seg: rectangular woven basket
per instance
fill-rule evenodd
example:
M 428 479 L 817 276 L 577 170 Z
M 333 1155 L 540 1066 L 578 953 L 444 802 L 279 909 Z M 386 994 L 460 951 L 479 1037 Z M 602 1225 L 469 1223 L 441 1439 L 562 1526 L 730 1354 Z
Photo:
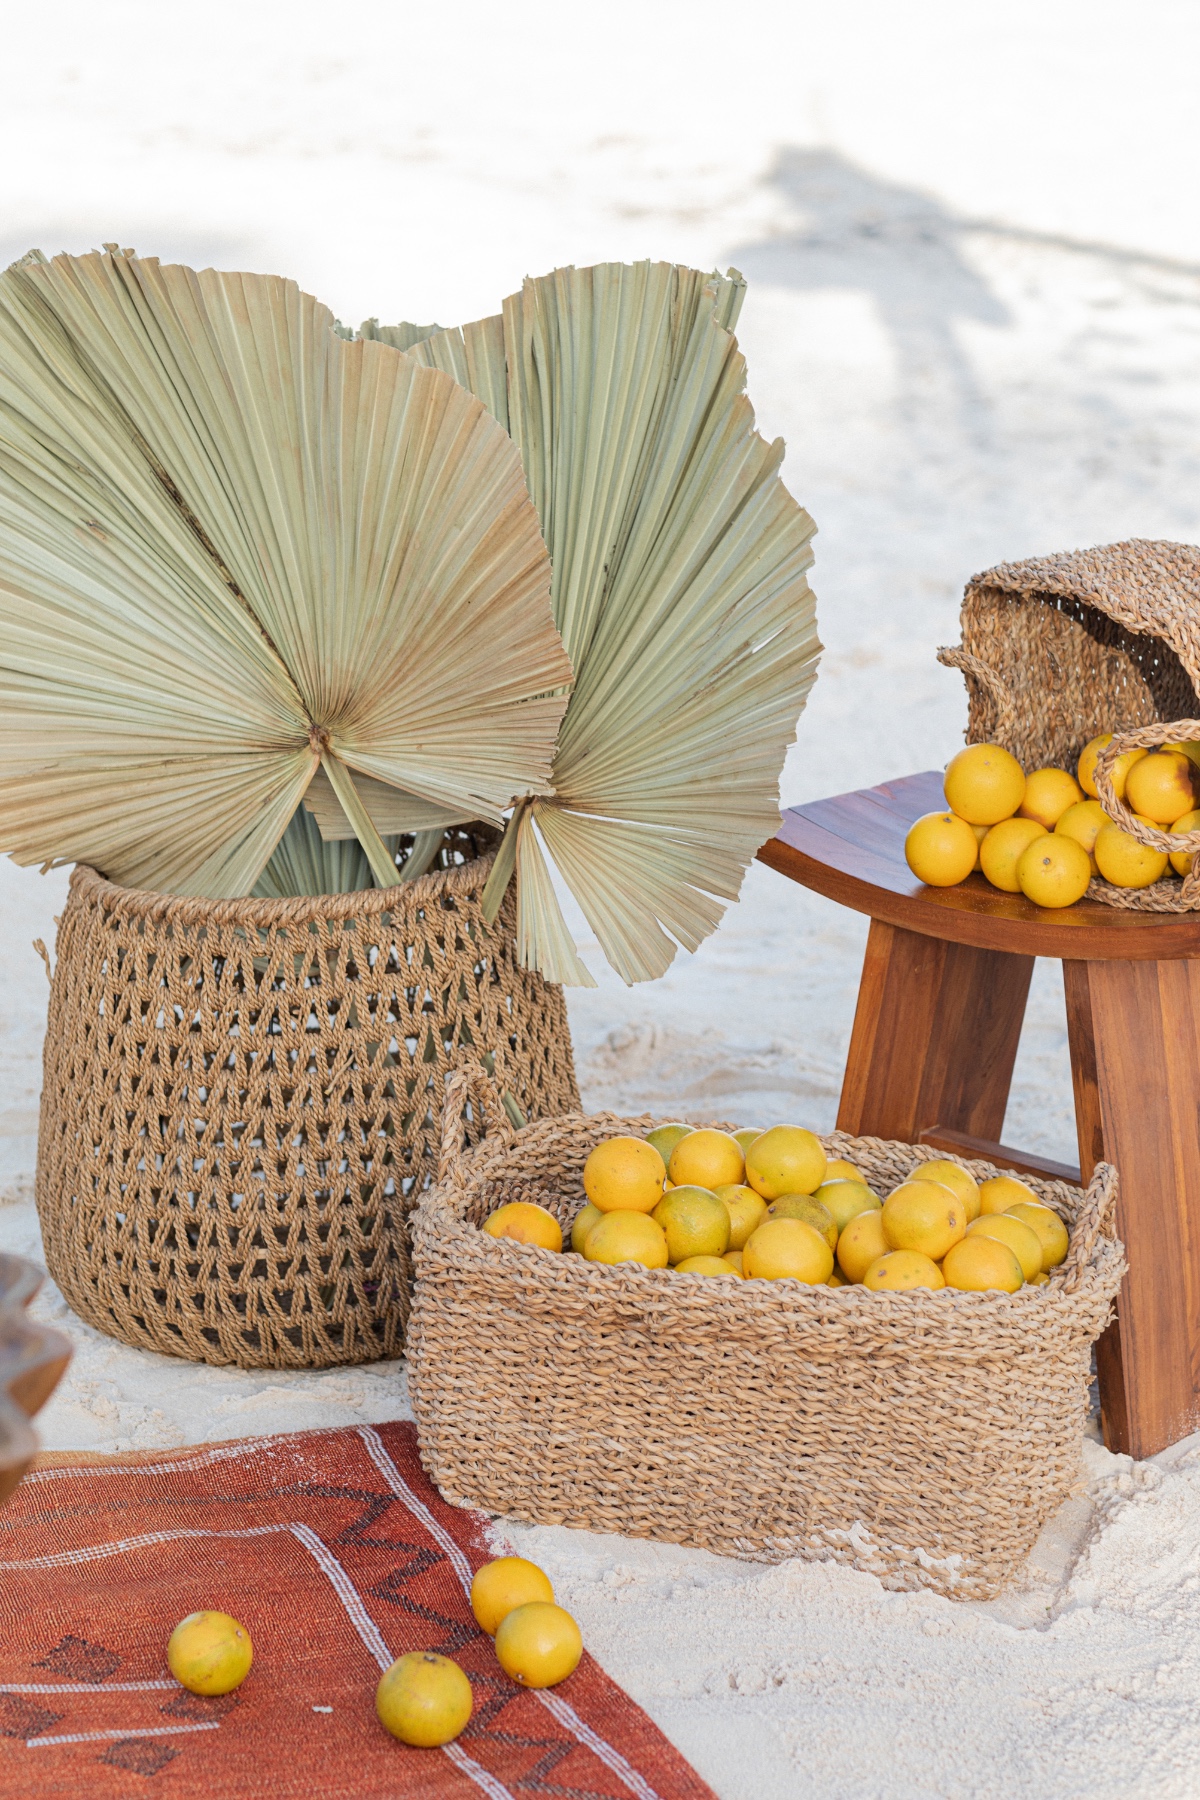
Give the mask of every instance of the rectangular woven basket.
M 780 1282 L 720 1280 L 624 1265 L 613 1268 L 489 1237 L 478 1228 L 498 1204 L 524 1197 L 552 1210 L 566 1231 L 584 1200 L 580 1173 L 591 1147 L 614 1132 L 646 1133 L 655 1120 L 574 1113 L 512 1131 L 482 1076 L 450 1076 L 441 1174 L 412 1217 L 416 1289 L 408 1345 L 411 1391 L 424 1463 L 447 1500 L 522 1519 L 674 1541 L 764 1562 L 799 1557 L 845 1562 L 897 1588 L 932 1587 L 957 1598 L 987 1598 L 1015 1576 L 1043 1525 L 1077 1483 L 1093 1342 L 1107 1322 L 1125 1262 L 1111 1225 L 1117 1174 L 1101 1164 L 1086 1191 L 1053 1180 L 1029 1183 L 1071 1228 L 1069 1256 L 1047 1284 L 1007 1295 L 947 1291 L 894 1294 Z M 822 1139 L 831 1155 L 850 1157 L 881 1196 L 935 1149 L 837 1134 Z M 463 1109 L 466 1098 L 489 1114 L 487 1141 L 464 1154 Z M 999 1170 L 963 1161 L 979 1180 Z

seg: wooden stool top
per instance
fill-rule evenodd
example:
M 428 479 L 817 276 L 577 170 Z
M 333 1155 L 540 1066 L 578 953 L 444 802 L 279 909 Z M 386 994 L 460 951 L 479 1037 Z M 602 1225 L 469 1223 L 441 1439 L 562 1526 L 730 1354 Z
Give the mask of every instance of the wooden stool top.
M 919 882 L 905 863 L 903 847 L 908 828 L 919 815 L 945 807 L 941 772 L 930 771 L 784 811 L 780 832 L 758 851 L 758 858 L 797 882 L 870 917 L 924 935 L 981 948 L 1024 955 L 1091 961 L 1200 959 L 1200 915 L 1130 912 L 1086 899 L 1063 910 L 1042 909 L 1022 896 L 997 891 L 977 871 L 956 887 L 934 888 Z

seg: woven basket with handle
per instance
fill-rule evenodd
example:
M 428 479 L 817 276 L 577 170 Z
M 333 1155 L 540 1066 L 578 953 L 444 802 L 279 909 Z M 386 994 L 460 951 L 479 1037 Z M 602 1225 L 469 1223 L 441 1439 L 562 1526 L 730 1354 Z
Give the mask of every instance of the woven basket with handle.
M 478 1228 L 499 1203 L 525 1198 L 549 1208 L 566 1230 L 584 1201 L 580 1172 L 592 1146 L 617 1131 L 644 1135 L 654 1120 L 577 1113 L 511 1130 L 485 1080 L 462 1072 L 447 1082 L 445 1141 L 438 1184 L 423 1196 L 412 1221 L 416 1288 L 409 1338 L 410 1386 L 424 1462 L 448 1500 L 528 1520 L 664 1539 L 767 1562 L 796 1556 L 846 1562 L 897 1587 L 931 1586 L 956 1597 L 987 1597 L 1012 1578 L 1044 1524 L 1078 1481 L 1092 1343 L 1107 1322 L 1124 1263 L 1111 1223 L 1117 1175 L 1101 1164 L 1086 1191 L 1052 1180 L 1030 1184 L 1070 1225 L 1069 1257 L 1047 1284 L 1008 1295 L 952 1292 L 885 1293 L 614 1267 L 490 1238 Z M 822 1140 L 830 1153 L 851 1158 L 881 1196 L 934 1149 L 835 1133 Z M 465 1147 L 481 1118 L 489 1124 L 484 1143 Z M 997 1172 L 988 1164 L 963 1162 L 978 1179 Z

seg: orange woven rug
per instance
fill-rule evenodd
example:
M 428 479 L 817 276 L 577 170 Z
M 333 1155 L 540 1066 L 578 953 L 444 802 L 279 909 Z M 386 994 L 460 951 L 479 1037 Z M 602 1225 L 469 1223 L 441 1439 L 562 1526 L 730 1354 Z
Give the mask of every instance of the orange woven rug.
M 712 1800 L 712 1794 L 643 1712 L 588 1657 L 565 1683 L 541 1694 L 520 1689 L 503 1675 L 466 1599 L 473 1570 L 489 1557 L 482 1516 L 445 1505 L 420 1468 L 413 1426 L 395 1424 L 240 1441 L 124 1460 L 38 1467 L 0 1512 L 0 1794 L 24 1800 L 126 1800 L 141 1793 L 169 1800 L 350 1800 L 517 1800 L 540 1794 L 597 1800 Z M 374 1719 L 373 1698 L 379 1672 L 405 1651 L 427 1648 L 452 1655 L 472 1678 L 476 1712 L 462 1737 L 444 1750 L 413 1751 L 390 1738 Z M 240 1691 L 219 1699 L 196 1698 L 177 1686 L 165 1667 L 165 1639 L 179 1618 L 202 1606 L 232 1611 L 251 1630 L 256 1660 Z

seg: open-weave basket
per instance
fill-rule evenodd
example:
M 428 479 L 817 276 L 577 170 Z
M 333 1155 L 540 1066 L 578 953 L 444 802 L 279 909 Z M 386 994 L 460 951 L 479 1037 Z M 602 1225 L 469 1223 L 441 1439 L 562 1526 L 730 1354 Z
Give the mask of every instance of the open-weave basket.
M 537 1118 L 579 1106 L 563 993 L 518 963 L 512 900 L 489 927 L 479 904 L 493 857 L 485 855 L 391 889 L 313 898 L 214 901 L 127 890 L 77 867 L 60 927 L 45 1043 L 37 1195 L 47 1265 L 74 1310 L 97 1328 L 137 1346 L 218 1364 L 314 1368 L 399 1354 L 411 1295 L 407 1213 L 436 1168 L 445 1076 L 460 1055 L 492 1056 L 525 1115 Z
M 1069 1257 L 1047 1284 L 1006 1295 L 945 1291 L 896 1294 L 615 1267 L 493 1239 L 477 1228 L 499 1203 L 526 1197 L 552 1210 L 566 1229 L 583 1202 L 581 1167 L 593 1145 L 615 1132 L 645 1133 L 653 1120 L 576 1114 L 511 1131 L 495 1116 L 484 1144 L 464 1154 L 461 1116 L 465 1077 L 447 1083 L 447 1140 L 440 1182 L 424 1195 L 412 1219 L 416 1289 L 409 1339 L 410 1386 L 424 1463 L 447 1499 L 519 1518 L 677 1541 L 748 1559 L 833 1559 L 876 1574 L 893 1587 L 929 1586 L 964 1599 L 990 1596 L 1015 1575 L 1042 1526 L 1078 1482 L 1093 1342 L 1107 1322 L 1125 1261 L 1110 1226 L 1117 1175 L 1101 1164 L 1086 1191 L 1053 1180 L 1030 1183 L 1071 1225 Z M 882 1195 L 935 1149 L 836 1133 L 822 1139 L 831 1154 L 850 1157 Z M 979 1178 L 997 1172 L 989 1164 L 962 1162 Z
M 1080 751 L 1094 736 L 1111 731 L 1115 738 L 1097 768 L 1097 787 L 1106 811 L 1141 843 L 1164 851 L 1200 851 L 1200 832 L 1169 834 L 1140 823 L 1112 791 L 1109 768 L 1125 750 L 1200 739 L 1200 547 L 1167 542 L 1131 541 L 999 566 L 973 577 L 966 587 L 961 613 L 962 644 L 938 652 L 940 661 L 965 673 L 969 693 L 968 742 L 1001 742 L 1029 769 L 1050 765 L 1074 771 Z M 1140 910 L 1184 912 L 1200 908 L 1200 869 L 1181 882 L 1168 878 L 1140 890 L 1118 889 L 1099 878 L 1092 881 L 1088 896 L 1112 905 Z

